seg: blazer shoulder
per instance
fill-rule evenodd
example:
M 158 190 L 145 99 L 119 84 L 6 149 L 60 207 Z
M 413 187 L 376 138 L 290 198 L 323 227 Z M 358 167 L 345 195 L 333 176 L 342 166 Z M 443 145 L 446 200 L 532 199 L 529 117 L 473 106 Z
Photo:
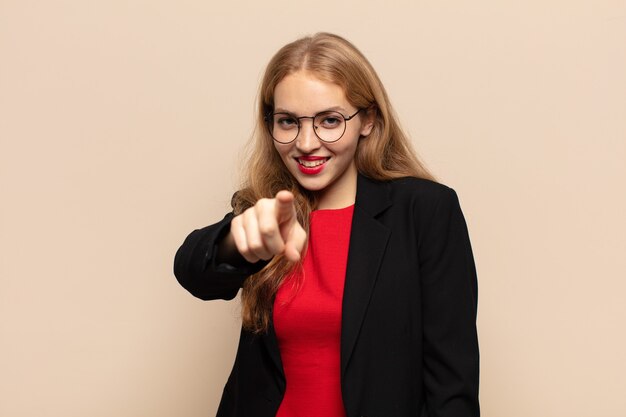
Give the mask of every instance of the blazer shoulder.
M 455 190 L 447 185 L 426 179 L 409 177 L 389 181 L 390 197 L 394 207 L 393 212 L 398 213 L 409 211 L 419 223 L 426 225 L 438 219 L 444 219 L 449 218 L 456 213 L 462 213 L 459 199 Z
M 407 199 L 419 205 L 429 205 L 436 204 L 443 199 L 449 199 L 452 197 L 456 197 L 456 193 L 453 189 L 446 185 L 432 180 L 422 178 L 410 177 L 403 177 L 389 182 L 394 201 L 395 200 L 402 199 Z

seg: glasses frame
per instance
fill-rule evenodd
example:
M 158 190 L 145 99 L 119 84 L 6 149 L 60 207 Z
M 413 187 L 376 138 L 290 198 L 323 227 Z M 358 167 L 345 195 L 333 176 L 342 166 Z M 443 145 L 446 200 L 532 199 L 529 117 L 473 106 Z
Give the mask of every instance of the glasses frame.
M 289 112 L 274 112 L 268 113 L 265 117 L 267 128 L 274 141 L 280 144 L 289 144 L 295 141 L 298 137 L 302 127 L 301 119 L 311 119 L 314 133 L 319 140 L 324 143 L 334 143 L 340 140 L 344 135 L 347 128 L 347 122 L 353 119 L 358 114 L 365 109 L 360 107 L 355 113 L 350 116 L 344 116 L 341 112 L 333 110 L 328 110 L 319 112 L 312 116 L 303 116 L 297 117 Z M 314 122 L 316 117 L 326 113 L 335 113 L 341 116 L 344 120 L 343 131 L 339 137 L 336 140 L 330 141 L 325 140 L 320 137 L 317 132 L 317 128 Z M 278 140 L 274 137 L 271 125 L 273 122 L 274 116 L 278 114 L 284 114 L 293 117 L 298 122 L 298 130 L 294 138 L 288 142 L 283 142 Z

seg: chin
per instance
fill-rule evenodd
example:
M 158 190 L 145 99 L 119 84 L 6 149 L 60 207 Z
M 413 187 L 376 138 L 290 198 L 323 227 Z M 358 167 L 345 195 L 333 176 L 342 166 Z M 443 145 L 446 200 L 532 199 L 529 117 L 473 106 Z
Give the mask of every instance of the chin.
M 309 191 L 316 192 L 320 191 L 326 188 L 330 184 L 327 180 L 320 178 L 304 178 L 299 175 L 294 175 L 299 184 L 304 188 Z
M 298 183 L 304 188 L 309 191 L 313 192 L 317 192 L 327 188 L 327 183 L 321 184 L 315 181 L 305 180 L 302 181 L 298 180 Z

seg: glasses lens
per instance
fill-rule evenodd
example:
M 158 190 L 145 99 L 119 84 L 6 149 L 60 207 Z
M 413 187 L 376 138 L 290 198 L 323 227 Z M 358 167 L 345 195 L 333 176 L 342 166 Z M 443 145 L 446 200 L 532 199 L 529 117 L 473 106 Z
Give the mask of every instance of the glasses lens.
M 340 139 L 344 134 L 346 127 L 346 121 L 344 117 L 341 113 L 333 111 L 319 113 L 314 117 L 313 126 L 315 133 L 319 139 L 325 142 L 334 142 Z M 300 123 L 298 118 L 288 113 L 274 113 L 269 124 L 269 129 L 272 136 L 277 142 L 284 143 L 289 143 L 295 140 L 298 135 L 300 128 Z
M 275 140 L 282 143 L 288 143 L 294 140 L 298 133 L 298 120 L 294 116 L 287 113 L 276 113 L 272 115 L 272 120 L 270 124 L 270 132 Z
M 315 132 L 320 139 L 326 142 L 334 142 L 340 139 L 345 131 L 346 123 L 342 114 L 332 111 L 327 112 L 323 112 L 316 115 L 314 120 Z

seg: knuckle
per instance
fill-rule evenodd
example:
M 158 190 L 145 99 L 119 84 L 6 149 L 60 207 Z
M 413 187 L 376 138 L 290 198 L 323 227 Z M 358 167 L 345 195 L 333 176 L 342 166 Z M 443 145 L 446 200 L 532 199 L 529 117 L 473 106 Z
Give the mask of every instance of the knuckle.
M 247 209 L 243 212 L 243 215 L 244 219 L 248 219 L 253 216 L 255 215 L 255 208 L 254 206 Z
M 248 249 L 253 252 L 255 253 L 262 250 L 263 249 L 263 245 L 259 239 L 249 239 L 248 244 Z
M 270 237 L 275 235 L 276 231 L 276 227 L 271 223 L 266 221 L 259 223 L 259 231 L 261 235 Z
M 248 249 L 249 250 L 254 251 L 258 249 L 261 245 L 258 239 L 248 237 L 248 243 L 247 241 Z
M 262 198 L 258 200 L 254 207 L 256 211 L 261 210 L 269 206 L 270 203 L 271 205 L 271 200 L 267 198 Z

